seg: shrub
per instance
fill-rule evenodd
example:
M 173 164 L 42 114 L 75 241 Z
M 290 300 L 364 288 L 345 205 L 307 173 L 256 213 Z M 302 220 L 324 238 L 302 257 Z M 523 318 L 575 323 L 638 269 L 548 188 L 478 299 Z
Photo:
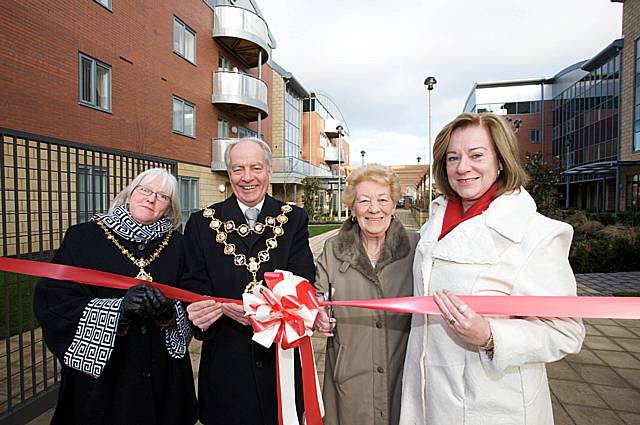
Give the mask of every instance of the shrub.
M 617 220 L 615 216 L 613 214 L 609 213 L 597 213 L 589 215 L 591 220 L 596 220 L 606 226 L 616 224 Z
M 586 235 L 592 235 L 601 230 L 605 228 L 605 227 L 601 222 L 593 220 L 588 220 L 575 227 L 576 232 L 583 233 Z

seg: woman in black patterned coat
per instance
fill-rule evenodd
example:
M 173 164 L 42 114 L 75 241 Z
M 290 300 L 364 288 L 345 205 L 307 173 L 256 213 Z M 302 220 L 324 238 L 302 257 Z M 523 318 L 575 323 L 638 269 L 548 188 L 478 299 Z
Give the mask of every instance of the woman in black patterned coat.
M 63 365 L 58 402 L 51 424 L 125 424 L 190 425 L 197 421 L 197 408 L 191 366 L 187 348 L 191 337 L 190 327 L 181 303 L 165 298 L 160 291 L 147 285 L 137 285 L 127 291 L 72 283 L 67 281 L 43 280 L 37 285 L 34 300 L 34 310 L 42 327 L 45 343 Z M 136 277 L 168 284 L 179 283 L 185 267 L 182 235 L 174 231 L 180 225 L 180 209 L 175 178 L 163 169 L 153 169 L 141 173 L 114 200 L 108 214 L 98 215 L 89 222 L 76 225 L 69 228 L 53 262 Z

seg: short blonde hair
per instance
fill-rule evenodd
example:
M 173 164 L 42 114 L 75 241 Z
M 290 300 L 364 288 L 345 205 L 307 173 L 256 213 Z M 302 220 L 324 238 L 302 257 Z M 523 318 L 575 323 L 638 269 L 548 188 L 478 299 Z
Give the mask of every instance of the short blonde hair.
M 493 113 L 462 113 L 444 127 L 436 137 L 433 150 L 434 155 L 433 170 L 434 179 L 437 189 L 447 197 L 451 197 L 455 194 L 448 181 L 446 158 L 447 151 L 452 133 L 457 130 L 473 126 L 480 126 L 488 131 L 502 169 L 498 177 L 499 187 L 495 195 L 497 197 L 507 192 L 517 190 L 528 182 L 528 175 L 520 163 L 517 138 L 511 127 L 505 119 Z
M 354 170 L 346 179 L 346 185 L 344 189 L 343 204 L 349 208 L 353 208 L 356 196 L 356 186 L 363 181 L 372 181 L 380 184 L 389 186 L 391 198 L 394 203 L 397 203 L 401 195 L 401 187 L 399 178 L 390 168 L 382 165 L 372 164 Z
M 178 194 L 178 186 L 176 178 L 172 174 L 166 170 L 161 168 L 153 168 L 142 172 L 135 177 L 128 186 L 123 189 L 112 201 L 109 210 L 110 214 L 116 206 L 128 204 L 134 190 L 139 186 L 155 180 L 160 180 L 161 191 L 170 196 L 171 200 L 169 207 L 164 217 L 171 221 L 174 230 L 180 227 L 182 219 L 180 202 Z

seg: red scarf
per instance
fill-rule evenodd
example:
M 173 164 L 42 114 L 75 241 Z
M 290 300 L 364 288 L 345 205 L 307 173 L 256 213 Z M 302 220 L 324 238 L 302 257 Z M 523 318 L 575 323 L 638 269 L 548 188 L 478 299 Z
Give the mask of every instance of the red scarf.
M 494 195 L 500 186 L 497 181 L 464 213 L 461 199 L 457 196 L 449 198 L 444 217 L 441 233 L 437 239 L 440 240 L 457 226 L 461 223 L 484 212 L 489 206 L 494 199 Z

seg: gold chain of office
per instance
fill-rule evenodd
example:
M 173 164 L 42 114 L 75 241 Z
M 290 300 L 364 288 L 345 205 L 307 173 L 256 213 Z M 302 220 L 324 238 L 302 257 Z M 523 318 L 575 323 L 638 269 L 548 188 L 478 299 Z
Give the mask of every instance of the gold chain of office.
M 160 254 L 168 244 L 173 230 L 168 231 L 160 244 L 152 254 L 151 256 L 146 259 L 141 257 L 137 259 L 121 244 L 109 230 L 102 220 L 97 220 L 96 223 L 101 227 L 107 238 L 115 244 L 117 248 L 121 250 L 122 254 L 126 256 L 135 266 L 140 268 L 140 270 L 136 276 L 137 279 L 145 280 L 150 282 L 154 281 L 150 273 L 144 270 L 145 267 L 149 266 L 152 262 L 158 258 Z
M 234 265 L 240 267 L 245 267 L 251 274 L 253 278 L 246 286 L 244 292 L 248 293 L 252 292 L 253 288 L 262 284 L 262 280 L 257 281 L 257 274 L 262 263 L 269 261 L 270 257 L 269 251 L 278 247 L 277 238 L 285 234 L 283 225 L 288 222 L 288 218 L 287 214 L 293 210 L 290 205 L 283 205 L 281 208 L 282 213 L 275 217 L 267 216 L 264 223 L 256 222 L 252 228 L 245 223 L 238 225 L 232 220 L 223 221 L 215 217 L 215 210 L 211 208 L 205 208 L 203 211 L 203 217 L 211 219 L 209 227 L 216 232 L 215 241 L 224 245 L 223 252 L 227 255 L 234 256 Z M 259 251 L 257 257 L 250 257 L 247 261 L 247 256 L 241 253 L 237 253 L 235 244 L 227 242 L 227 236 L 235 232 L 243 238 L 248 236 L 252 232 L 256 234 L 263 234 L 267 228 L 271 228 L 274 236 L 266 239 L 266 249 Z

